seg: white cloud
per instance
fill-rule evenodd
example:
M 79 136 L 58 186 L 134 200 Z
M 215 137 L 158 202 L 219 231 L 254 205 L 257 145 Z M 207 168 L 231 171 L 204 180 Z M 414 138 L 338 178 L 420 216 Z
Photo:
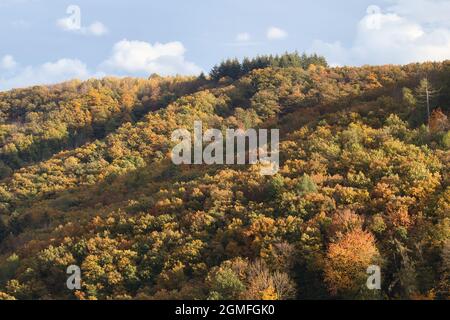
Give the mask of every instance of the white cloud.
M 9 70 L 13 69 L 17 66 L 17 62 L 15 60 L 13 56 L 9 55 L 5 55 L 0 61 L 0 68 Z
M 75 78 L 80 79 L 88 79 L 91 75 L 86 65 L 80 61 L 75 59 L 61 59 L 54 62 L 48 62 L 36 67 L 32 66 L 28 66 L 20 69 L 17 73 L 8 78 L 0 78 L 0 90 L 6 90 L 12 88 L 24 87 L 33 85 L 44 84 L 52 84 Z
M 0 59 L 0 70 L 4 69 L 6 71 L 0 73 L 0 90 L 7 90 L 13 88 L 18 88 L 36 85 L 44 85 L 57 83 L 73 79 L 78 79 L 83 80 L 94 77 L 103 77 L 107 75 L 149 75 L 153 73 L 164 75 L 187 74 L 199 74 L 202 70 L 193 63 L 186 61 L 184 57 L 186 50 L 181 42 L 172 42 L 164 44 L 158 43 L 153 45 L 147 42 L 122 40 L 114 45 L 111 56 L 95 69 L 89 69 L 87 65 L 78 59 L 72 59 L 64 58 L 53 62 L 49 62 L 36 66 L 27 66 L 21 67 L 14 59 L 11 55 L 7 55 Z
M 68 17 L 64 18 L 61 18 L 57 20 L 57 26 L 61 28 L 62 30 L 67 31 L 79 31 L 81 28 L 82 27 L 74 23 L 72 19 Z
M 450 21 L 449 17 L 450 13 L 450 1 L 446 0 L 389 0 L 392 5 L 387 8 L 387 12 L 392 12 L 422 24 L 441 25 L 450 26 Z
M 356 35 L 351 46 L 345 47 L 339 42 L 329 43 L 318 40 L 312 45 L 312 51 L 326 55 L 332 64 L 346 64 L 350 65 L 373 64 L 401 64 L 413 62 L 438 61 L 450 58 L 450 29 L 442 24 L 424 25 L 420 19 L 415 19 L 413 13 L 407 17 L 395 12 L 396 8 L 404 8 L 403 1 L 399 0 L 396 6 L 390 7 L 389 12 L 383 12 L 379 7 L 373 6 L 369 7 L 366 14 L 359 22 Z M 434 1 L 435 6 L 440 2 L 444 10 L 450 2 L 450 0 Z M 419 2 L 424 0 L 416 0 Z
M 249 33 L 245 32 L 243 33 L 241 33 L 237 34 L 236 39 L 237 42 L 246 42 L 250 41 L 251 37 L 251 35 Z
M 57 24 L 62 30 L 67 31 L 78 33 L 84 35 L 102 36 L 103 35 L 109 32 L 106 26 L 102 23 L 97 21 L 93 23 L 87 27 L 81 27 L 83 26 L 78 27 L 71 22 L 70 18 L 62 18 L 57 21 Z
M 87 28 L 87 31 L 88 33 L 96 36 L 100 36 L 105 34 L 109 31 L 108 30 L 105 25 L 104 25 L 100 22 L 97 21 L 93 23 Z
M 170 42 L 165 44 L 157 43 L 153 45 L 149 43 L 141 41 L 134 41 L 122 40 L 114 45 L 111 57 L 104 62 L 101 67 L 110 70 L 135 74 L 144 74 L 157 73 L 163 75 L 186 74 L 197 74 L 201 72 L 201 69 L 193 63 L 186 61 L 184 55 L 186 50 L 181 42 Z
M 270 40 L 279 40 L 287 38 L 288 34 L 286 31 L 277 27 L 270 27 L 267 31 L 267 38 Z

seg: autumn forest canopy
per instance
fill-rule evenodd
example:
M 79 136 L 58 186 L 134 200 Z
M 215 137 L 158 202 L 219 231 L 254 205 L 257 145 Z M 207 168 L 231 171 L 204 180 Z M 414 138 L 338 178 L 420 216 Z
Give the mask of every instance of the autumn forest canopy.
M 214 67 L 209 74 L 192 77 L 107 78 L 82 81 L 75 80 L 51 86 L 39 86 L 0 92 L 0 299 L 349 299 L 449 299 L 450 292 L 450 61 L 399 66 L 330 67 L 322 56 L 293 53 L 280 55 L 227 60 Z M 180 128 L 192 129 L 194 121 L 202 121 L 205 128 L 276 128 L 280 129 L 280 170 L 275 176 L 261 176 L 257 165 L 174 165 L 170 158 L 172 132 Z M 71 292 L 66 286 L 66 268 L 71 265 L 81 266 L 82 288 Z M 381 266 L 382 290 L 368 290 L 366 269 L 371 265 Z

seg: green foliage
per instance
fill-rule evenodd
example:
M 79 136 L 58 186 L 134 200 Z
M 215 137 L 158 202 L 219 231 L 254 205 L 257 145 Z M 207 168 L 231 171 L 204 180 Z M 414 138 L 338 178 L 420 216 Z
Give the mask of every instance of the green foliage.
M 270 180 L 268 188 L 268 194 L 270 198 L 275 198 L 279 197 L 282 193 L 285 185 L 284 178 L 280 175 L 276 175 Z
M 238 299 L 240 295 L 245 289 L 244 285 L 236 274 L 230 269 L 226 268 L 224 269 L 220 269 L 212 275 L 210 287 L 209 300 L 233 300 Z
M 416 106 L 417 102 L 417 101 L 412 90 L 408 88 L 404 87 L 402 91 L 403 96 L 403 100 L 410 109 L 412 109 Z
M 442 143 L 445 149 L 446 148 L 447 150 L 450 149 L 450 131 L 447 131 L 442 138 Z
M 303 195 L 306 194 L 314 192 L 318 191 L 317 190 L 317 186 L 311 178 L 311 177 L 305 174 L 300 180 L 297 185 L 296 188 L 299 193 Z
M 253 59 L 245 58 L 243 59 L 242 63 L 237 59 L 229 59 L 216 66 L 211 70 L 210 75 L 211 79 L 218 82 L 221 78 L 228 77 L 235 80 L 257 69 L 262 69 L 270 67 L 275 68 L 290 68 L 290 67 L 307 69 L 311 65 L 327 67 L 328 65 L 325 58 L 316 54 L 308 55 L 304 54 L 300 55 L 296 52 L 291 54 L 287 53 L 280 55 L 259 56 Z

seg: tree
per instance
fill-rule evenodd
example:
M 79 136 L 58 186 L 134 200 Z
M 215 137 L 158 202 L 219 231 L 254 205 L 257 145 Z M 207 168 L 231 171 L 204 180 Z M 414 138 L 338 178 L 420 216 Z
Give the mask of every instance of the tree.
M 445 133 L 442 139 L 442 145 L 443 143 L 444 148 L 449 149 L 450 149 L 450 131 L 447 131 L 447 133 Z
M 298 183 L 296 189 L 297 187 L 298 192 L 302 195 L 315 192 L 317 191 L 317 186 L 310 176 L 306 174 L 305 173 Z
M 443 113 L 441 109 L 437 109 L 433 111 L 429 120 L 429 128 L 431 132 L 441 132 L 449 128 L 449 124 L 448 117 Z
M 426 110 L 426 120 L 429 125 L 431 114 L 433 110 L 433 100 L 438 96 L 439 91 L 434 88 L 427 78 L 421 79 L 421 81 L 419 86 L 415 89 L 416 94 L 417 104 L 420 107 L 419 111 L 422 115 L 422 110 Z
M 247 272 L 247 289 L 244 294 L 244 299 L 257 300 L 282 300 L 294 298 L 296 293 L 295 286 L 289 275 L 283 272 L 277 272 L 271 273 L 265 262 L 262 260 L 257 260 L 249 265 Z
M 271 91 L 267 90 L 263 90 L 255 94 L 251 100 L 251 108 L 256 111 L 256 112 L 261 118 L 265 120 L 272 117 L 276 116 L 280 111 L 280 106 L 278 101 L 278 97 Z
M 361 230 L 363 225 L 363 218 L 354 212 L 349 209 L 345 209 L 343 210 L 339 210 L 334 213 L 331 218 L 331 222 L 329 226 L 329 235 L 331 239 L 339 240 L 345 235 L 356 230 Z
M 210 288 L 209 298 L 215 300 L 230 300 L 239 299 L 240 295 L 245 289 L 244 285 L 234 271 L 228 268 L 219 268 L 212 272 L 208 277 L 209 284 Z
M 401 295 L 406 298 L 410 298 L 418 292 L 417 285 L 417 274 L 414 262 L 409 255 L 412 252 L 398 240 L 394 240 L 395 245 L 400 258 L 400 267 L 396 275 L 397 280 L 398 279 Z
M 225 77 L 229 77 L 234 80 L 238 79 L 242 74 L 242 69 L 241 64 L 238 59 L 229 59 L 225 61 L 218 65 L 214 66 L 210 73 L 210 77 L 215 81 L 219 81 L 221 78 Z
M 410 89 L 405 87 L 402 91 L 403 96 L 403 100 L 404 102 L 407 106 L 409 110 L 407 111 L 409 111 L 415 108 L 417 103 L 417 101 L 415 97 L 414 96 L 414 92 Z
M 214 66 L 210 73 L 211 78 L 216 81 L 217 81 L 224 77 L 229 77 L 234 80 L 238 79 L 240 77 L 249 73 L 254 70 L 272 67 L 273 68 L 302 68 L 306 70 L 312 65 L 319 66 L 328 67 L 328 64 L 325 58 L 316 54 L 308 55 L 304 53 L 300 56 L 298 52 L 290 53 L 284 53 L 286 54 L 273 56 L 274 55 L 264 55 L 251 59 L 247 57 L 243 59 L 242 63 L 237 59 L 229 59 L 222 62 L 221 64 Z
M 327 253 L 324 268 L 325 283 L 327 284 L 331 294 L 335 296 L 339 296 L 347 298 L 354 298 L 361 297 L 365 289 L 367 277 L 366 271 L 369 266 L 379 264 L 379 253 L 375 243 L 375 238 L 371 233 L 364 231 L 358 228 L 346 234 L 338 242 L 330 244 Z
M 272 177 L 268 184 L 268 185 L 267 189 L 269 198 L 274 199 L 278 198 L 282 193 L 284 188 L 285 183 L 284 182 L 284 178 L 280 175 L 274 175 L 276 176 Z

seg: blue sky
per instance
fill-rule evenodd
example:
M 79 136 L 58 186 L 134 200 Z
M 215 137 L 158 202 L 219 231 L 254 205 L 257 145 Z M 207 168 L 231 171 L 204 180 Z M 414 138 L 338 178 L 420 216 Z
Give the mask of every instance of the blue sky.
M 73 78 L 83 79 L 108 75 L 146 76 L 154 72 L 165 75 L 174 74 L 192 74 L 208 70 L 215 64 L 228 57 L 240 57 L 297 50 L 324 54 L 331 64 L 344 65 L 381 64 L 450 59 L 450 0 L 348 0 L 344 1 L 326 0 L 305 1 L 297 0 L 224 0 L 218 1 L 196 0 L 167 0 L 163 1 L 123 0 L 0 0 L 0 90 L 37 84 L 53 83 Z M 80 24 L 74 23 L 74 11 L 66 12 L 71 4 L 80 10 Z

